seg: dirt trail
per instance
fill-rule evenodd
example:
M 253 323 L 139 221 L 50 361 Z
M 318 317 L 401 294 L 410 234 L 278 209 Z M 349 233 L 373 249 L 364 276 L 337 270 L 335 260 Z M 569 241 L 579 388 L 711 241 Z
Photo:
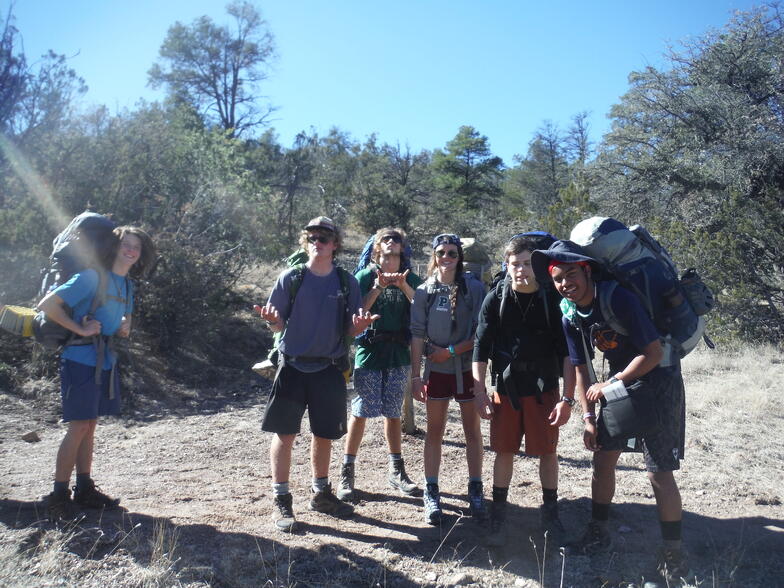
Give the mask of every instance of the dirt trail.
M 89 516 L 81 524 L 85 536 L 111 538 L 90 543 L 92 551 L 74 540 L 65 547 L 77 560 L 110 561 L 113 566 L 152 566 L 155 561 L 151 541 L 176 535 L 176 582 L 227 586 L 296 585 L 537 585 L 542 573 L 542 538 L 537 531 L 540 492 L 535 459 L 519 457 L 510 493 L 512 532 L 507 547 L 492 551 L 482 546 L 482 529 L 466 516 L 466 470 L 461 426 L 454 406 L 445 437 L 441 482 L 448 519 L 440 529 L 425 525 L 420 500 L 397 495 L 385 484 L 386 457 L 380 422 L 369 423 L 357 466 L 357 485 L 361 499 L 352 520 L 340 521 L 308 511 L 309 434 L 302 435 L 296 443 L 291 478 L 295 510 L 303 531 L 289 536 L 275 531 L 271 523 L 270 480 L 267 459 L 270 438 L 258 429 L 265 396 L 257 381 L 254 392 L 231 401 L 187 405 L 178 416 L 109 419 L 98 427 L 94 477 L 107 492 L 121 496 L 124 512 Z M 784 573 L 784 509 L 781 504 L 782 439 L 784 435 L 784 413 L 779 402 L 771 406 L 763 425 L 751 414 L 736 414 L 736 422 L 717 430 L 724 419 L 702 410 L 690 412 L 688 456 L 678 477 L 685 507 L 685 539 L 699 577 L 717 585 L 779 586 Z M 0 394 L 0 546 L 19 548 L 40 539 L 35 530 L 48 528 L 35 501 L 48 492 L 53 461 L 64 428 L 57 423 L 54 403 L 37 406 Z M 581 586 L 635 582 L 651 571 L 659 533 L 651 490 L 638 456 L 623 456 L 618 474 L 618 491 L 611 522 L 616 538 L 614 554 L 593 558 L 570 556 L 566 558 L 564 585 Z M 575 417 L 562 432 L 560 494 L 563 521 L 569 531 L 578 534 L 589 514 L 590 455 L 582 448 L 579 421 Z M 423 438 L 420 434 L 404 437 L 404 455 L 410 475 L 421 482 Z M 559 584 L 562 561 L 556 549 L 547 549 L 544 571 L 545 586 Z M 342 447 L 340 443 L 333 448 L 332 481 L 336 484 Z M 486 453 L 484 470 L 487 497 L 492 478 L 492 453 Z M 0 579 L 18 579 L 18 585 L 29 585 L 34 575 L 14 576 L 7 568 Z M 25 443 L 20 435 L 36 430 L 42 441 Z M 741 448 L 758 447 L 760 438 L 774 440 L 765 452 Z M 422 406 L 417 408 L 418 426 L 424 429 Z M 692 381 L 697 382 L 701 372 L 695 367 Z

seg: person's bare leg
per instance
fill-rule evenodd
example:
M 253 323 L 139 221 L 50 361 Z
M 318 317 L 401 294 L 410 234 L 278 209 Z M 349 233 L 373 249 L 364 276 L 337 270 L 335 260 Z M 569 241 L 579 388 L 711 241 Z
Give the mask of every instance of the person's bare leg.
M 270 462 L 272 479 L 273 483 L 281 483 L 290 481 L 289 480 L 293 444 L 297 434 L 284 435 L 278 434 L 274 434 L 270 447 Z
M 449 404 L 449 400 L 432 400 L 428 399 L 426 403 L 427 427 L 425 438 L 424 455 L 424 469 L 426 478 L 437 478 L 439 474 L 440 468 L 442 444 Z

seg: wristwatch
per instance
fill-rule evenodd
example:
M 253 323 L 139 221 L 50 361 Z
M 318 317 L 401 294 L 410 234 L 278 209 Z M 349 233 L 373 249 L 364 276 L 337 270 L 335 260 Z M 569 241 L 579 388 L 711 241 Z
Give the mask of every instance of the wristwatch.
M 560 400 L 564 402 L 571 407 L 573 407 L 575 403 L 575 399 L 564 396 L 562 396 Z

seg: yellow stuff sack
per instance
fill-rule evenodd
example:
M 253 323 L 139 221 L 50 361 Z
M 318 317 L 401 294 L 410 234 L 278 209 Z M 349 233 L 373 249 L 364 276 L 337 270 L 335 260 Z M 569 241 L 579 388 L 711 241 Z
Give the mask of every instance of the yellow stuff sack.
M 37 313 L 35 309 L 9 305 L 5 305 L 0 312 L 0 328 L 20 336 L 27 337 L 33 337 L 33 332 L 32 322 Z

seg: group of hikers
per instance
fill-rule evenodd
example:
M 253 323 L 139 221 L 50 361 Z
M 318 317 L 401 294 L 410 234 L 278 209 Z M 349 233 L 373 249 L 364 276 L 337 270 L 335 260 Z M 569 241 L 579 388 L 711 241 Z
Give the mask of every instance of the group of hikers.
M 335 263 L 343 245 L 343 233 L 331 219 L 321 216 L 308 221 L 299 238 L 308 260 L 279 274 L 266 304 L 254 307 L 271 331 L 278 334 L 277 369 L 262 420 L 262 430 L 271 434 L 270 455 L 275 528 L 289 533 L 297 528 L 290 484 L 292 449 L 307 408 L 311 434 L 311 510 L 344 519 L 353 515 L 358 483 L 367 478 L 357 459 L 367 421 L 381 416 L 389 458 L 387 484 L 406 496 L 421 496 L 426 523 L 438 526 L 444 519 L 438 480 L 450 398 L 458 403 L 465 438 L 468 506 L 471 516 L 483 525 L 488 546 L 504 545 L 507 534 L 507 499 L 516 455 L 525 439 L 524 454 L 538 457 L 542 497 L 539 521 L 550 539 L 577 553 L 592 555 L 612 548 L 608 519 L 615 488 L 615 467 L 622 451 L 641 451 L 656 500 L 663 542 L 659 557 L 659 572 L 669 586 L 692 576 L 681 543 L 681 498 L 673 474 L 684 454 L 684 392 L 679 362 L 663 362 L 662 336 L 636 295 L 620 285 L 613 289 L 607 303 L 599 304 L 599 262 L 573 241 L 557 240 L 545 247 L 533 233 L 514 236 L 503 249 L 505 272 L 487 293 L 483 282 L 464 268 L 463 244 L 457 234 L 440 234 L 432 239 L 426 277 L 413 272 L 404 230 L 386 227 L 374 234 L 369 264 L 354 276 Z M 96 417 L 119 412 L 119 388 L 111 348 L 99 359 L 94 345 L 79 345 L 95 334 L 128 336 L 134 299 L 126 276 L 141 272 L 156 252 L 150 238 L 138 228 L 121 227 L 109 268 L 111 294 L 102 307 L 87 317 L 97 286 L 96 272 L 86 269 L 46 295 L 38 307 L 78 336 L 76 345 L 67 345 L 61 359 L 63 418 L 69 425 L 57 455 L 55 482 L 48 504 L 51 517 L 63 517 L 74 503 L 86 508 L 113 508 L 120 502 L 98 490 L 90 476 Z M 591 518 L 584 533 L 568 544 L 558 510 L 558 432 L 576 409 L 584 423 L 584 444 L 593 454 Z M 610 436 L 604 413 L 595 408 L 620 387 L 629 390 L 649 389 L 657 395 L 662 427 L 633 440 Z M 410 478 L 403 457 L 401 417 L 405 391 L 410 382 L 412 397 L 425 404 L 424 489 Z M 482 475 L 484 449 L 480 419 L 490 419 L 490 447 L 495 454 L 491 498 L 486 504 Z M 345 437 L 342 467 L 335 491 L 329 478 L 332 442 Z M 603 352 L 610 369 L 608 378 L 595 382 L 591 361 L 594 348 Z M 349 347 L 356 345 L 350 419 L 348 413 Z M 72 499 L 68 483 L 76 466 L 76 484 Z

